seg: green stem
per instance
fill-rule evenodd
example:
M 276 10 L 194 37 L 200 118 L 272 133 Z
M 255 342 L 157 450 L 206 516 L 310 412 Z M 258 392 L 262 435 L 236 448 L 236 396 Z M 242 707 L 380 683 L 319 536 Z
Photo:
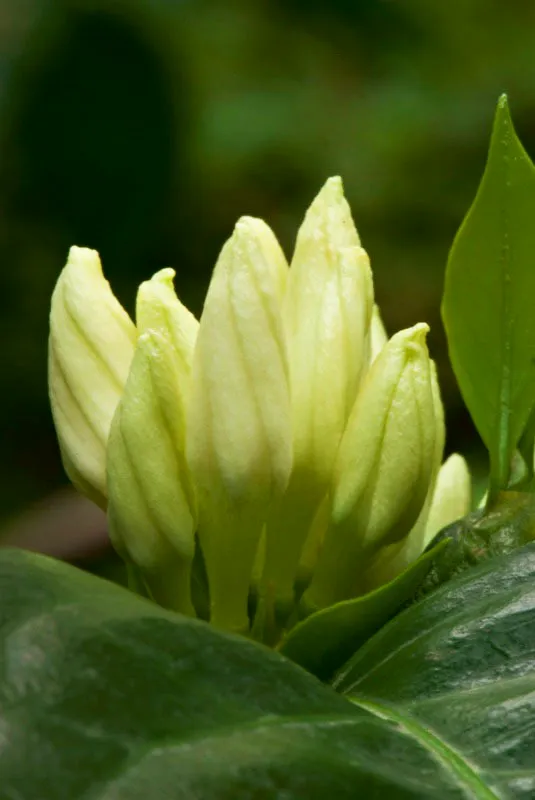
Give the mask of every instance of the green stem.
M 195 617 L 196 613 L 191 600 L 191 562 L 183 559 L 176 559 L 155 571 L 143 571 L 143 577 L 153 600 L 163 607 L 185 615 Z
M 269 591 L 259 596 L 255 617 L 251 632 L 252 638 L 265 644 L 270 647 L 274 647 L 279 640 L 281 635 L 281 630 L 277 623 L 275 613 L 274 595 L 273 591 Z
M 144 597 L 148 596 L 147 589 L 141 573 L 138 567 L 129 561 L 125 561 L 127 576 L 127 585 L 129 590 Z
M 264 567 L 260 583 L 261 593 L 272 592 L 279 610 L 283 613 L 285 608 L 292 609 L 294 604 L 294 586 L 301 556 L 320 503 L 313 500 L 317 491 L 314 487 L 302 486 L 296 478 L 288 489 L 275 515 L 268 521 Z
M 327 533 L 321 555 L 311 582 L 301 599 L 300 608 L 303 613 L 327 607 L 336 603 L 356 596 L 365 590 L 363 579 L 375 556 L 375 552 L 362 547 L 359 532 L 350 525 L 332 525 Z

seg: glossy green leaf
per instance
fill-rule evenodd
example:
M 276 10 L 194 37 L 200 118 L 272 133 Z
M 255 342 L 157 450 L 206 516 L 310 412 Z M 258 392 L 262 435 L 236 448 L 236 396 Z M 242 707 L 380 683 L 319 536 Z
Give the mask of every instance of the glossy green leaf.
M 202 622 L 175 615 L 119 587 L 44 557 L 15 551 L 0 552 L 0 797 L 4 800 L 224 800 L 309 800 L 370 798 L 454 800 L 466 796 L 466 778 L 440 759 L 409 730 L 357 707 L 284 658 L 251 641 L 219 632 Z
M 501 492 L 490 509 L 481 508 L 447 526 L 437 534 L 430 546 L 435 547 L 442 539 L 449 540 L 449 546 L 438 553 L 433 560 L 431 567 L 418 589 L 415 599 L 420 599 L 465 570 L 473 569 L 476 564 L 510 553 L 526 544 L 535 540 L 535 495 L 530 492 Z
M 416 605 L 403 612 L 360 649 L 341 671 L 334 684 L 338 690 L 352 697 L 356 705 L 412 734 L 431 753 L 465 781 L 468 798 L 533 798 L 535 794 L 535 544 L 530 544 L 508 555 L 490 560 L 452 580 Z
M 516 136 L 504 95 L 498 104 L 486 168 L 476 197 L 454 241 L 448 261 L 442 309 L 451 360 L 463 397 L 479 432 L 490 453 L 492 491 L 505 488 L 508 482 L 511 458 L 516 445 L 525 427 L 535 399 L 535 313 L 535 168 Z
M 331 606 L 311 615 L 291 629 L 281 644 L 280 652 L 312 673 L 322 680 L 328 680 L 367 639 L 389 620 L 416 591 L 426 576 L 435 558 L 449 544 L 448 540 L 444 540 L 389 583 L 366 595 Z

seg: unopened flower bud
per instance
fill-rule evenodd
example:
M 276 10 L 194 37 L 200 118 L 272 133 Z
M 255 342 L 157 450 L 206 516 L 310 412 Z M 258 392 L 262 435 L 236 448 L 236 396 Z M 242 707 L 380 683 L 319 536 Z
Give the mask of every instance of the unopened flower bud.
M 408 568 L 410 564 L 417 560 L 426 547 L 426 528 L 439 472 L 442 461 L 446 434 L 445 427 L 444 409 L 441 397 L 435 362 L 431 360 L 431 385 L 435 425 L 435 445 L 433 459 L 432 475 L 427 495 L 421 511 L 416 521 L 408 534 L 404 539 L 381 549 L 378 553 L 372 566 L 365 576 L 366 589 L 370 591 L 393 579 Z
M 294 438 L 294 470 L 306 473 L 310 485 L 318 484 L 324 490 L 330 479 L 339 443 L 355 399 L 361 376 L 368 365 L 369 351 L 369 333 L 373 304 L 373 282 L 368 256 L 361 246 L 343 190 L 340 178 L 330 178 L 309 208 L 299 232 L 289 274 L 284 306 L 284 316 L 288 342 Z
M 277 594 L 291 598 L 301 552 L 318 508 L 328 488 L 338 447 L 356 396 L 360 381 L 369 364 L 370 324 L 373 305 L 373 281 L 368 257 L 361 245 L 343 190 L 341 178 L 335 177 L 328 180 L 310 206 L 299 232 L 289 274 L 284 306 L 284 317 L 289 357 L 294 444 L 294 459 L 291 480 L 279 513 L 268 528 L 267 539 L 265 581 L 276 588 Z
M 261 220 L 242 218 L 221 253 L 212 277 L 200 323 L 193 363 L 191 394 L 188 408 L 187 451 L 188 461 L 197 491 L 199 515 L 199 534 L 208 576 L 211 602 L 211 621 L 218 626 L 236 630 L 246 630 L 248 626 L 247 601 L 253 565 L 264 523 L 272 507 L 285 490 L 292 462 L 291 419 L 287 362 L 280 307 L 287 277 L 287 264 L 274 235 Z
M 77 489 L 104 508 L 106 507 L 106 448 L 111 422 L 124 387 L 132 359 L 137 335 L 135 326 L 113 294 L 103 275 L 98 252 L 84 248 L 72 247 L 66 265 L 60 275 L 53 293 L 50 318 L 49 355 L 49 392 L 53 416 L 65 469 L 70 479 Z
M 436 428 L 430 362 L 425 341 L 428 325 L 419 324 L 393 336 L 376 359 L 361 388 L 341 443 L 333 478 L 331 522 L 312 583 L 306 594 L 309 602 L 319 607 L 353 596 L 358 591 L 359 578 L 381 547 L 397 542 L 407 535 L 421 511 L 432 479 L 436 438 Z
M 109 502 L 108 516 L 111 539 L 118 551 L 139 569 L 151 594 L 160 604 L 185 613 L 192 613 L 189 573 L 194 551 L 193 495 L 185 459 L 185 393 L 189 377 L 169 340 L 153 330 L 140 336 L 126 386 L 112 423 L 107 449 Z

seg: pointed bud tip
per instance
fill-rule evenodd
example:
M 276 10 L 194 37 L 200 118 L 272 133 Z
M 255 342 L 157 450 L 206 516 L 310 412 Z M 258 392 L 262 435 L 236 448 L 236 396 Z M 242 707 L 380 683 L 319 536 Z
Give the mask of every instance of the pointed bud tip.
M 279 276 L 284 281 L 287 265 L 283 252 L 274 233 L 267 223 L 260 218 L 244 216 L 237 221 L 231 237 L 224 246 L 223 251 L 229 248 L 238 262 L 243 264 L 255 259 L 259 253 L 263 253 L 264 258 L 268 260 Z
M 99 275 L 103 275 L 99 253 L 95 250 L 88 248 L 76 246 L 71 246 L 68 253 L 67 266 L 76 269 L 94 273 Z
M 252 238 L 250 237 L 256 238 L 263 235 L 268 231 L 271 233 L 268 225 L 260 218 L 249 216 L 241 216 L 234 227 L 233 237 L 240 241 L 242 241 Z
M 424 322 L 415 324 L 410 330 L 412 333 L 412 340 L 420 344 L 424 343 L 428 334 L 430 330 L 430 327 L 427 323 Z
M 173 269 L 168 267 L 160 270 L 154 274 L 150 280 L 154 282 L 163 284 L 172 288 L 174 288 L 174 279 L 177 272 Z
M 396 341 L 410 349 L 419 349 L 426 346 L 426 340 L 430 327 L 427 323 L 422 322 L 415 325 L 410 328 L 404 329 L 398 332 L 392 337 L 392 341 Z
M 171 268 L 163 268 L 155 273 L 149 280 L 144 281 L 139 285 L 136 304 L 136 313 L 138 325 L 143 328 L 147 322 L 142 322 L 141 318 L 146 310 L 146 306 L 155 302 L 171 302 L 176 298 L 174 284 L 175 270 Z
M 426 353 L 428 352 L 426 338 L 427 340 L 427 335 L 430 329 L 426 323 L 419 323 L 412 328 L 412 335 L 407 341 L 407 349 L 413 356 L 418 357 L 422 354 L 422 350 Z
M 329 193 L 333 197 L 339 197 L 343 196 L 344 191 L 342 178 L 339 176 L 330 176 L 326 181 L 320 193 Z
M 328 178 L 316 196 L 310 207 L 312 209 L 324 206 L 328 208 L 339 203 L 345 199 L 344 196 L 343 182 L 340 176 L 334 176 Z
M 447 458 L 443 465 L 443 466 L 448 465 L 452 469 L 457 470 L 461 470 L 469 475 L 469 470 L 468 465 L 466 460 L 460 453 L 454 452 Z
M 308 209 L 298 235 L 298 241 L 294 258 L 297 257 L 300 241 L 312 243 L 313 248 L 320 244 L 334 251 L 362 246 L 354 223 L 349 205 L 345 196 L 342 179 L 338 176 L 333 176 L 327 180 L 313 200 Z

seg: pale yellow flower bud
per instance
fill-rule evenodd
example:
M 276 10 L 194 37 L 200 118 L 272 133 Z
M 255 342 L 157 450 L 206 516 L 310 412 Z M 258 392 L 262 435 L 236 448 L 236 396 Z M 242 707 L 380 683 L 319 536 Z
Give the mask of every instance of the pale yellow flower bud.
M 432 497 L 430 509 L 426 525 L 423 543 L 423 550 L 428 545 L 440 530 L 460 518 L 468 514 L 471 508 L 472 495 L 471 480 L 469 469 L 465 460 L 460 454 L 454 453 L 444 463 L 440 469 Z
M 138 330 L 140 334 L 150 329 L 167 335 L 174 346 L 177 357 L 181 360 L 183 367 L 189 371 L 192 362 L 194 348 L 199 326 L 198 322 L 193 315 L 180 301 L 177 297 L 174 289 L 173 280 L 176 272 L 172 269 L 167 268 L 161 270 L 154 275 L 151 280 L 143 282 L 138 289 L 136 308 L 136 321 Z
M 356 396 L 360 378 L 369 360 L 369 331 L 373 305 L 373 282 L 368 256 L 361 246 L 343 190 L 340 178 L 330 178 L 309 208 L 299 232 L 289 275 L 284 307 L 289 357 L 294 436 L 294 470 L 303 470 L 311 483 L 325 487 L 330 479 L 339 443 Z
M 112 423 L 107 449 L 109 506 L 108 513 L 110 536 L 117 550 L 139 568 L 152 595 L 162 605 L 191 614 L 189 573 L 194 551 L 193 497 L 185 457 L 185 397 L 189 375 L 168 338 L 153 330 L 140 336 L 126 386 Z
M 426 499 L 417 520 L 405 539 L 382 548 L 366 576 L 366 588 L 370 591 L 393 579 L 402 572 L 421 555 L 426 546 L 426 529 L 437 480 L 442 461 L 446 434 L 444 412 L 435 362 L 431 360 L 431 384 L 436 432 L 432 476 Z
M 247 600 L 253 565 L 263 526 L 273 505 L 286 488 L 292 461 L 291 418 L 287 361 L 280 308 L 287 277 L 287 264 L 274 236 L 263 221 L 242 217 L 220 255 L 207 293 L 194 355 L 187 432 L 187 457 L 197 491 L 199 514 L 199 535 L 204 554 L 210 589 L 212 622 L 227 629 L 244 630 L 248 627 Z
M 268 528 L 265 581 L 276 588 L 278 594 L 291 598 L 300 555 L 316 513 L 329 484 L 339 444 L 358 390 L 361 378 L 369 364 L 370 324 L 373 305 L 373 282 L 368 256 L 362 247 L 343 190 L 341 179 L 336 177 L 328 180 L 312 203 L 299 230 L 284 303 L 284 318 L 288 344 L 294 440 L 294 465 L 290 484 L 279 513 Z
M 397 542 L 407 535 L 421 511 L 432 479 L 436 441 L 436 426 L 430 362 L 425 341 L 428 325 L 419 324 L 392 337 L 375 361 L 361 388 L 342 440 L 334 472 L 331 523 L 311 585 L 307 593 L 309 603 L 321 606 L 352 596 L 358 588 L 359 574 L 363 574 L 381 547 Z
M 103 275 L 99 257 L 95 251 L 84 248 L 72 247 L 66 265 L 60 275 L 53 293 L 50 318 L 49 355 L 49 389 L 52 411 L 65 469 L 70 479 L 77 489 L 104 508 L 106 504 L 106 446 L 111 422 L 124 387 L 132 359 L 136 340 L 135 326 L 115 297 Z

